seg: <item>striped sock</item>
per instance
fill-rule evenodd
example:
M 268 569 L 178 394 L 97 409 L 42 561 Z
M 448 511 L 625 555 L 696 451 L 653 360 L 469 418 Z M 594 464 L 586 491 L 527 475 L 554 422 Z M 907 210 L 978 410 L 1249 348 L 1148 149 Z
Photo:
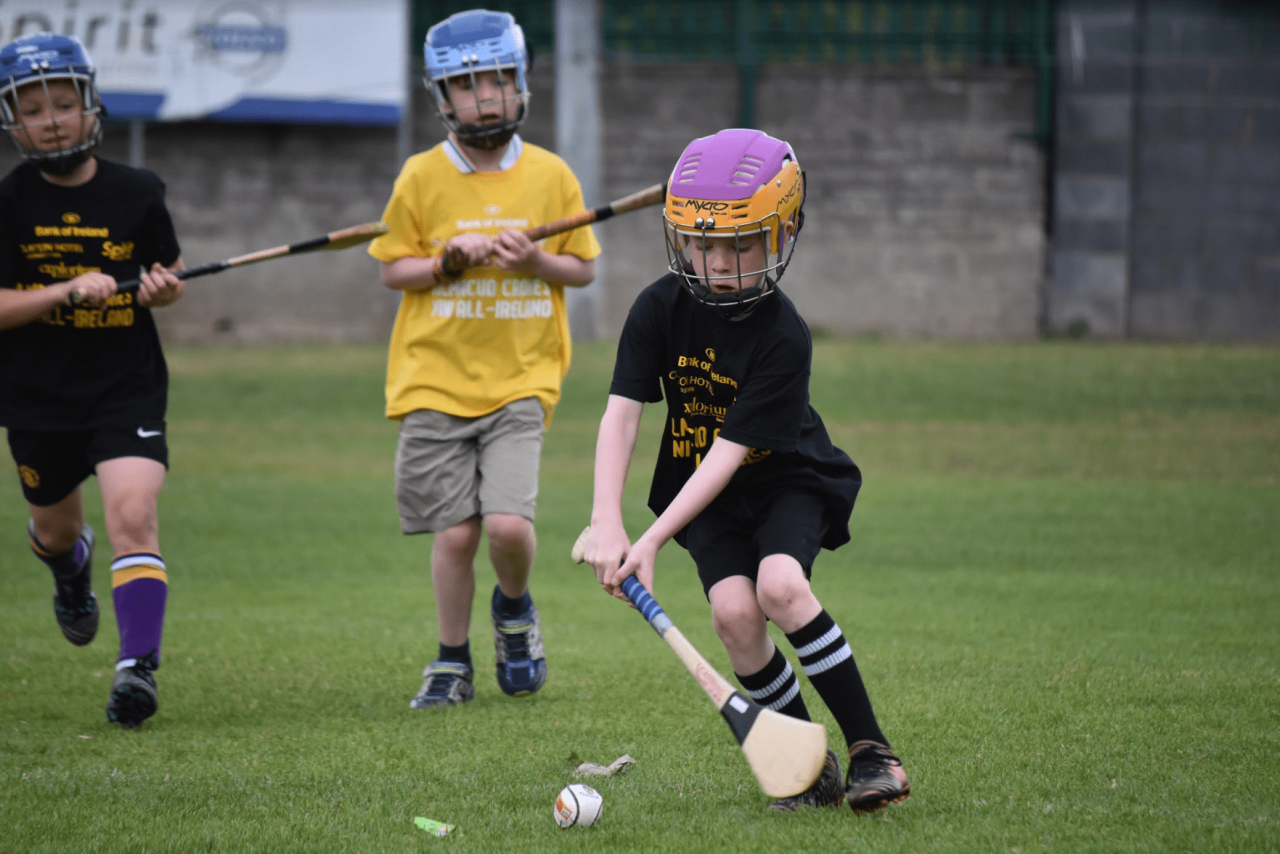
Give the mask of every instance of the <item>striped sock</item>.
M 806 721 L 811 720 L 806 706 L 800 693 L 798 680 L 790 664 L 776 646 L 773 656 L 763 669 L 752 675 L 735 674 L 747 695 L 760 705 L 783 714 Z
M 71 548 L 59 553 L 53 553 L 42 544 L 35 534 L 33 521 L 29 521 L 28 529 L 29 543 L 34 554 L 47 565 L 57 578 L 66 579 L 79 573 L 88 557 L 88 544 L 82 533 Z
M 131 662 L 149 655 L 153 656 L 155 668 L 159 666 L 161 637 L 167 596 L 167 576 L 165 564 L 160 555 L 148 553 L 134 553 L 117 557 L 111 565 L 114 603 L 120 638 L 119 663 Z
M 839 628 L 824 609 L 808 624 L 786 637 L 794 646 L 804 671 L 841 728 L 847 743 L 851 745 L 857 741 L 870 740 L 888 746 L 888 742 L 879 727 L 868 695 L 848 644 Z

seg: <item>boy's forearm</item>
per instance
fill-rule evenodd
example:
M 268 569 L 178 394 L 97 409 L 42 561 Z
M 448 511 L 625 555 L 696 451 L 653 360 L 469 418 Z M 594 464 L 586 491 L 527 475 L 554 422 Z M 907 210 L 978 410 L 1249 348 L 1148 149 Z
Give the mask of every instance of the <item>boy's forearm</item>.
M 19 291 L 6 288 L 0 289 L 0 329 L 17 328 L 38 319 L 54 307 L 66 302 L 70 291 L 62 284 L 28 291 Z
M 380 277 L 386 287 L 397 290 L 413 290 L 432 287 L 435 283 L 434 274 L 437 262 L 435 258 L 425 258 L 406 256 L 391 262 L 380 262 Z
M 585 286 L 595 279 L 595 267 L 594 260 L 587 260 L 568 253 L 556 255 L 539 251 L 532 273 L 545 282 L 559 284 L 565 286 Z
M 380 277 L 386 287 L 397 290 L 415 290 L 429 288 L 448 280 L 439 269 L 441 260 L 437 257 L 425 258 L 406 256 L 391 262 L 382 262 L 380 266 Z M 585 260 L 571 254 L 557 255 L 540 252 L 530 273 L 544 281 L 570 286 L 582 286 L 590 283 L 595 277 L 594 260 Z
M 639 418 L 643 404 L 612 396 L 602 419 L 597 443 L 594 473 L 594 487 L 591 523 L 593 527 L 610 524 L 621 525 L 621 506 L 624 487 L 639 428 Z
M 654 542 L 659 548 L 687 525 L 721 493 L 751 449 L 746 446 L 718 438 L 713 443 L 707 455 L 671 503 L 645 533 L 642 537 Z

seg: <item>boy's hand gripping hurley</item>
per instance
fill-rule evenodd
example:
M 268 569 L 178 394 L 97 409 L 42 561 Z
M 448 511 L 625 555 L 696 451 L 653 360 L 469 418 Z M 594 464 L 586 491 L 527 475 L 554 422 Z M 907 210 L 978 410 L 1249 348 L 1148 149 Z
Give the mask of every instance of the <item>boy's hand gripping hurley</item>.
M 633 575 L 623 581 L 621 588 L 662 639 L 673 649 L 727 721 L 764 793 L 772 797 L 789 797 L 805 791 L 816 781 L 822 770 L 827 750 L 826 731 L 821 723 L 802 721 L 762 707 L 736 691 L 729 682 L 713 669 L 676 627 L 653 597 Z M 589 526 L 579 536 L 570 553 L 576 563 L 584 563 L 586 542 L 590 532 Z
M 556 235 L 598 222 L 602 222 L 616 215 L 663 203 L 666 197 L 666 184 L 658 184 L 593 209 L 588 209 L 546 224 L 525 229 L 524 234 L 532 241 L 536 242 L 550 236 Z M 452 252 L 446 252 L 442 259 L 442 271 L 449 277 L 459 277 L 465 268 L 462 259 Z
M 178 279 L 185 280 L 222 271 L 231 267 L 241 266 L 275 258 L 323 250 L 338 250 L 352 247 L 369 241 L 388 232 L 389 227 L 383 222 L 371 222 L 338 230 L 319 237 L 287 245 L 275 247 L 220 261 L 182 270 L 174 273 Z M 141 284 L 140 278 L 117 283 L 117 294 L 136 292 Z M 74 305 L 83 297 L 83 293 L 78 290 L 71 294 L 69 302 Z

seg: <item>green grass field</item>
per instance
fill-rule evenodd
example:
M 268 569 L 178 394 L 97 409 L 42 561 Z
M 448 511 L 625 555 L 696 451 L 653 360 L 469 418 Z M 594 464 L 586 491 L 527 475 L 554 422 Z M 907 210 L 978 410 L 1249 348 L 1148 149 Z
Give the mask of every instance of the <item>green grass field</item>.
M 25 506 L 12 479 L 0 498 L 0 851 L 522 851 L 1280 851 L 1280 349 L 1253 347 L 921 344 L 820 341 L 811 395 L 833 434 L 866 475 L 848 546 L 818 558 L 813 587 L 850 638 L 881 720 L 913 779 L 911 800 L 865 819 L 843 810 L 771 815 L 725 725 L 680 664 L 637 614 L 604 595 L 566 553 L 588 515 L 594 438 L 612 363 L 611 345 L 580 346 L 544 453 L 534 590 L 543 617 L 551 680 L 536 697 L 512 701 L 496 689 L 485 595 L 472 615 L 479 695 L 469 706 L 427 714 L 407 708 L 436 642 L 427 562 L 430 538 L 400 536 L 391 487 L 395 426 L 382 418 L 382 348 L 173 351 L 172 469 L 161 504 L 162 544 L 172 579 L 157 716 L 136 732 L 108 727 L 103 713 L 116 645 L 103 541 L 96 566 L 104 629 L 91 647 L 71 648 L 52 620 L 48 574 L 25 549 Z M 679 627 L 724 674 L 730 672 L 690 561 L 672 544 L 661 559 L 655 592 Z M 581 760 L 606 764 L 628 752 L 638 761 L 627 775 L 599 782 L 606 808 L 596 828 L 560 830 L 551 819 L 553 799 Z M 643 501 L 661 414 L 650 407 L 627 497 L 633 537 L 651 520 Z M 416 815 L 456 825 L 443 840 L 415 828 Z M 838 731 L 806 683 L 808 704 L 838 741 Z M 90 520 L 101 532 L 101 505 L 93 482 L 87 491 Z M 478 586 L 490 590 L 493 572 L 481 561 Z

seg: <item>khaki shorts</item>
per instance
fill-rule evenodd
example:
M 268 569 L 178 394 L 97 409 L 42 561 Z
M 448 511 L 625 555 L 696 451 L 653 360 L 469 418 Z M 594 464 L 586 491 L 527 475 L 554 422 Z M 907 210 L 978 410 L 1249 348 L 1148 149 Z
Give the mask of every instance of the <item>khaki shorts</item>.
M 432 410 L 420 410 L 409 413 L 401 422 L 395 465 L 397 503 L 403 532 L 409 534 L 444 531 L 470 518 L 497 513 L 519 515 L 532 521 L 535 517 L 539 465 L 545 414 L 537 398 L 525 398 L 511 403 L 493 413 L 477 418 L 463 418 Z

